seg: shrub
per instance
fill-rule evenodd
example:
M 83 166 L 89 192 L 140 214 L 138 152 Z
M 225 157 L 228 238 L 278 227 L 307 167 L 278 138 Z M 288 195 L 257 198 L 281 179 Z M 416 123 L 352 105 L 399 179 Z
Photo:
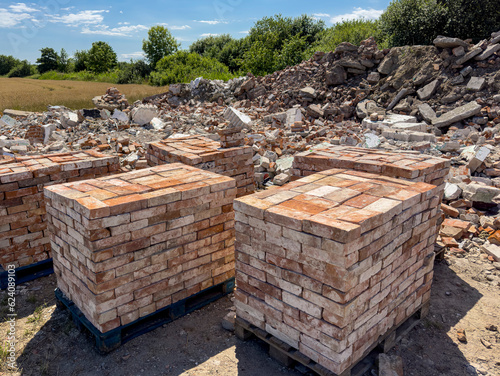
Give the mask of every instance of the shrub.
M 36 68 L 31 66 L 31 65 L 26 59 L 19 64 L 12 68 L 7 75 L 7 77 L 24 77 L 29 76 L 36 73 Z
M 380 19 L 380 26 L 388 42 L 389 46 L 401 46 L 405 45 L 430 44 L 437 35 L 442 34 L 446 24 L 447 12 L 447 8 L 441 3 L 435 0 L 396 0 L 391 3 L 382 15 Z
M 327 29 L 320 33 L 319 40 L 312 47 L 310 52 L 322 51 L 327 52 L 334 51 L 339 44 L 343 42 L 349 42 L 355 45 L 359 45 L 361 41 L 373 36 L 377 42 L 380 48 L 386 47 L 386 43 L 383 37 L 378 20 L 354 19 L 356 20 L 344 20 Z
M 227 80 L 235 77 L 229 71 L 227 66 L 212 58 L 203 57 L 198 54 L 185 51 L 179 51 L 174 54 L 163 58 L 156 64 L 156 71 L 151 73 L 150 78 L 150 84 L 158 86 L 163 86 L 176 83 L 187 83 L 200 76 L 209 79 L 218 79 Z

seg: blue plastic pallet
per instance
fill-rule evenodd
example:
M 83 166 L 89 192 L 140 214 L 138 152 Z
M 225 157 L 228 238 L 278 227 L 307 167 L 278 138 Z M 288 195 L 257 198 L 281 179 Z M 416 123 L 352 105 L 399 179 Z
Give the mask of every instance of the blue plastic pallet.
M 235 286 L 235 279 L 231 278 L 220 284 L 211 287 L 191 296 L 134 321 L 105 333 L 101 333 L 83 314 L 77 306 L 70 300 L 65 297 L 60 289 L 56 288 L 55 293 L 58 302 L 57 307 L 68 309 L 72 315 L 73 321 L 79 330 L 87 330 L 94 337 L 97 351 L 102 354 L 106 354 L 132 339 L 157 328 L 196 310 L 232 292 Z
M 37 279 L 38 278 L 49 275 L 54 273 L 53 266 L 52 258 L 50 259 L 44 260 L 37 263 L 18 268 L 15 271 L 16 285 Z M 0 289 L 6 289 L 8 285 L 8 278 L 9 274 L 8 271 L 2 271 L 0 274 Z

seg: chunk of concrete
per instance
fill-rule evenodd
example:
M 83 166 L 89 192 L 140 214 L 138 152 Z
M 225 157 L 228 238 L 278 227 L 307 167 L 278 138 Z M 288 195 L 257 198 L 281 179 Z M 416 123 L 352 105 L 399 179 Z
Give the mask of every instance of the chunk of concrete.
M 474 58 L 475 60 L 480 61 L 485 60 L 495 53 L 500 50 L 500 44 L 496 43 L 498 44 L 493 44 L 488 46 L 483 52 Z
M 417 91 L 417 94 L 420 100 L 426 100 L 432 97 L 440 85 L 440 80 L 436 79 L 434 80 Z
M 424 120 L 430 123 L 436 118 L 436 114 L 429 104 L 425 103 L 422 104 L 417 107 L 421 115 Z
M 128 114 L 127 114 L 122 111 L 115 109 L 113 113 L 112 118 L 125 123 L 128 123 L 129 119 L 129 118 Z
M 474 46 L 470 51 L 456 61 L 457 66 L 458 65 L 461 65 L 483 52 L 482 48 L 478 46 Z
M 237 128 L 241 128 L 245 127 L 247 128 L 251 127 L 252 123 L 252 121 L 250 117 L 243 113 L 232 107 L 228 107 L 225 111 L 223 117 L 230 122 L 230 127 Z
M 156 106 L 148 105 L 140 105 L 133 108 L 131 112 L 131 117 L 133 122 L 141 126 L 147 124 L 154 118 L 158 116 L 158 109 Z
M 482 77 L 471 77 L 467 85 L 467 89 L 475 92 L 480 91 L 484 88 L 486 81 L 486 79 Z
M 347 74 L 345 70 L 342 66 L 338 65 L 335 65 L 332 69 L 328 70 L 325 75 L 325 79 L 326 83 L 328 86 L 344 84 L 347 79 Z
M 433 43 L 436 47 L 445 48 L 452 48 L 456 47 L 461 46 L 465 48 L 468 46 L 466 42 L 458 38 L 455 38 L 438 35 L 434 40 Z
M 32 114 L 34 114 L 34 112 L 24 111 L 9 109 L 5 109 L 3 112 L 4 115 L 9 115 L 7 116 L 14 117 L 25 118 Z
M 0 119 L 0 126 L 13 127 L 18 126 L 19 124 L 19 122 L 13 118 L 7 115 L 3 115 Z
M 500 195 L 500 189 L 498 188 L 472 183 L 470 183 L 465 186 L 462 195 L 465 199 L 475 202 L 479 202 L 489 204 L 496 204 L 498 200 L 498 196 Z
M 456 108 L 434 119 L 431 124 L 439 128 L 447 126 L 459 121 L 463 120 L 478 114 L 481 110 L 482 106 L 475 101 L 473 101 L 461 106 Z
M 471 173 L 476 171 L 479 166 L 485 161 L 487 157 L 491 152 L 489 148 L 482 146 L 473 146 L 471 151 L 470 147 L 465 149 L 462 153 L 462 156 L 465 156 L 468 160 L 467 167 L 470 169 Z
M 481 250 L 490 256 L 492 256 L 495 261 L 496 262 L 500 262 L 500 246 L 493 244 L 486 244 L 482 246 L 481 245 Z
M 458 199 L 461 195 L 462 194 L 462 190 L 457 184 L 449 183 L 445 183 L 445 187 L 444 191 L 443 198 L 447 200 L 454 200 Z
M 273 182 L 273 184 L 280 186 L 281 186 L 289 182 L 290 178 L 290 177 L 288 174 L 282 173 L 274 177 Z

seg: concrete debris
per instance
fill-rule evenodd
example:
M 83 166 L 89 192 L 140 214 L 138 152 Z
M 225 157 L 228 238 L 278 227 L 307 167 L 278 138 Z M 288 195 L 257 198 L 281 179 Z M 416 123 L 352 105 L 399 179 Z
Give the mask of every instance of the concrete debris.
M 154 118 L 158 116 L 158 110 L 156 106 L 150 105 L 145 105 L 141 104 L 133 108 L 131 112 L 131 118 L 133 122 L 139 125 L 143 125 L 147 124 Z
M 476 115 L 481 111 L 482 107 L 480 104 L 475 101 L 473 101 L 461 106 L 456 108 L 434 119 L 432 123 L 435 127 L 440 128 L 445 127 L 452 124 Z
M 458 38 L 454 38 L 443 36 L 439 36 L 434 39 L 433 43 L 436 47 L 445 48 L 452 48 L 462 46 L 460 47 L 467 48 L 468 44 L 464 41 Z

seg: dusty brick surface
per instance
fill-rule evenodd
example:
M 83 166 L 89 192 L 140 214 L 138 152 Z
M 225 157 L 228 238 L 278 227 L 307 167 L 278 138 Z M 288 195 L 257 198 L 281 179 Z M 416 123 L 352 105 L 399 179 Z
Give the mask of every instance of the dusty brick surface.
M 267 331 L 333 372 L 340 374 L 361 359 L 367 349 L 392 327 L 401 323 L 410 316 L 429 298 L 433 271 L 434 245 L 437 231 L 439 187 L 421 182 L 411 182 L 382 175 L 343 169 L 331 169 L 302 178 L 279 188 L 236 199 L 234 203 L 236 238 L 236 311 L 238 316 Z
M 254 192 L 254 170 L 252 158 L 253 152 L 251 146 L 235 146 L 227 148 L 221 148 L 221 143 L 202 136 L 191 136 L 180 138 L 163 140 L 155 143 L 148 144 L 147 153 L 146 157 L 150 166 L 167 163 L 180 162 L 198 168 L 234 178 L 236 181 L 237 193 L 237 197 L 243 196 Z
M 119 169 L 119 158 L 106 155 L 93 151 L 78 152 L 0 159 L 0 264 L 5 268 L 9 263 L 18 267 L 28 265 L 51 258 L 49 236 L 47 230 L 46 212 L 43 193 L 43 188 L 51 185 L 108 175 Z
M 448 173 L 450 166 L 450 161 L 445 159 L 426 156 L 416 152 L 390 152 L 383 150 L 331 145 L 327 147 L 311 150 L 300 153 L 295 156 L 292 173 L 296 176 L 300 177 L 334 168 L 342 168 L 368 172 L 414 181 L 424 182 L 438 186 L 444 184 L 444 178 Z
M 236 194 L 235 180 L 179 163 L 172 163 L 118 175 L 46 187 L 45 194 L 55 270 L 59 287 L 80 309 L 91 323 L 103 333 L 131 322 L 212 286 L 221 283 L 234 276 L 234 214 L 232 204 Z

